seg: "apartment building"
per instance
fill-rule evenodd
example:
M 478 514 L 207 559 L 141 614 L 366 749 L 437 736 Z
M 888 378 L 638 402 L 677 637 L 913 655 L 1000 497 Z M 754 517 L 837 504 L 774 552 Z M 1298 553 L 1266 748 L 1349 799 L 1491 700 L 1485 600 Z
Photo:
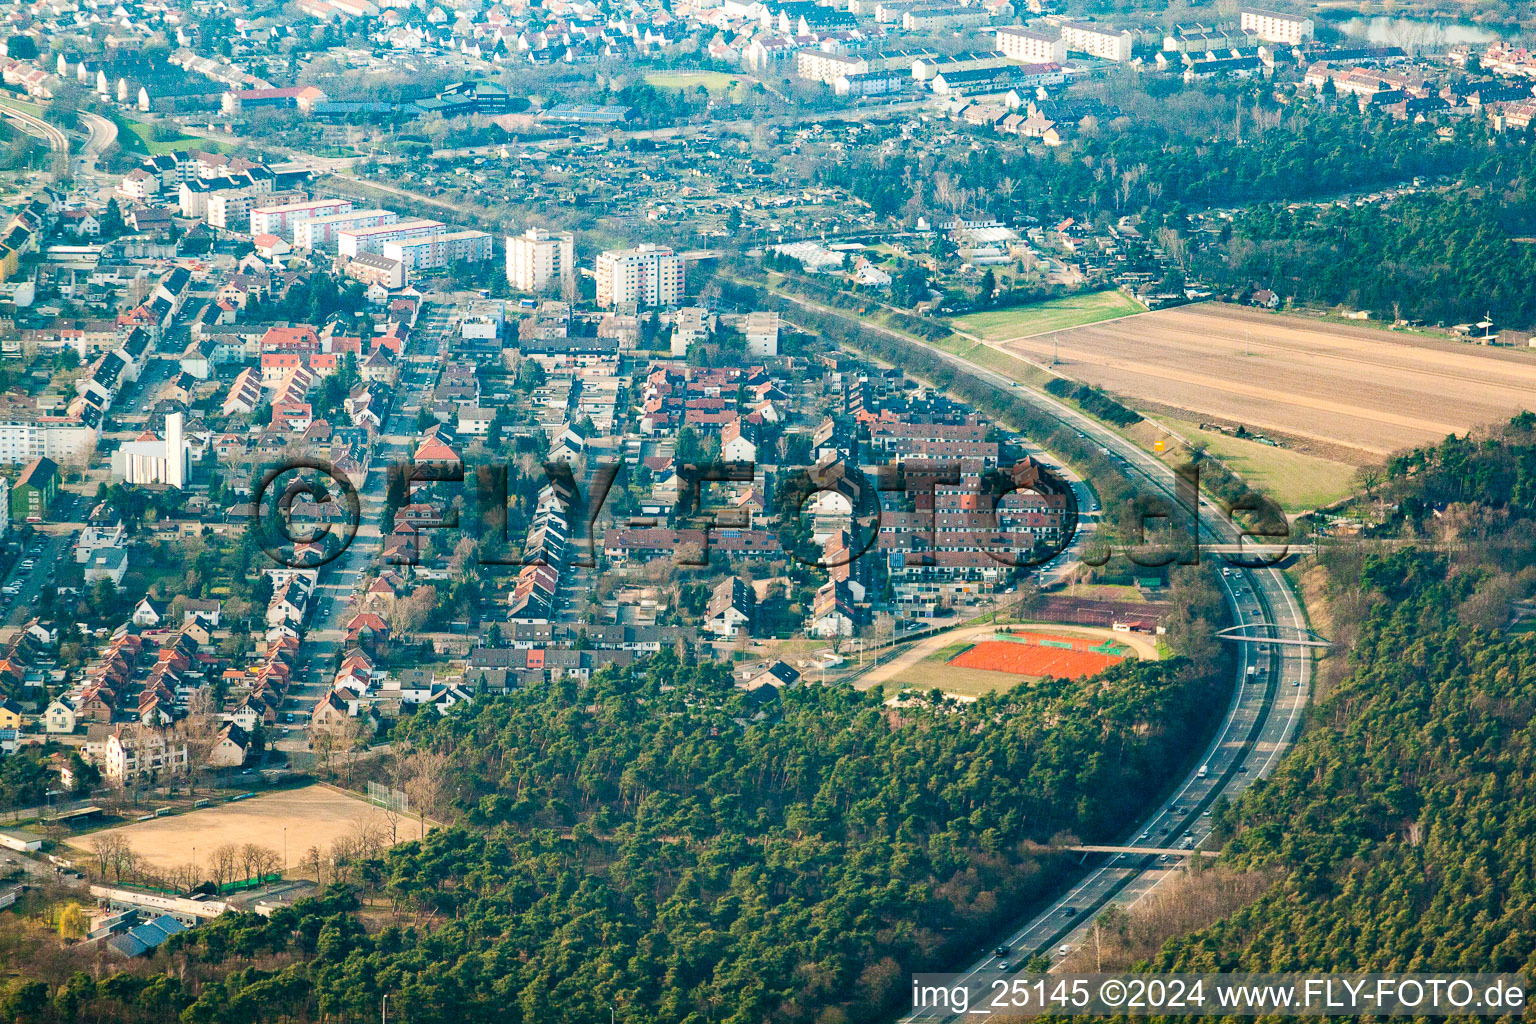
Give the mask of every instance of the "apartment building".
M 368 285 L 376 284 L 388 290 L 395 290 L 403 288 L 406 280 L 404 267 L 399 260 L 390 259 L 383 256 L 365 253 L 351 260 L 346 264 L 345 273 L 348 277 Z
M 570 232 L 550 232 L 531 226 L 523 235 L 506 237 L 506 271 L 509 284 L 518 290 L 530 292 L 542 292 L 553 282 L 558 282 L 562 295 L 574 296 L 575 286 L 574 234 Z
M 599 305 L 610 307 L 619 303 L 634 302 L 644 306 L 677 306 L 682 302 L 684 294 L 684 260 L 669 247 L 646 244 L 629 250 L 609 250 L 599 254 L 596 264 L 597 301 Z
M 94 451 L 98 436 L 96 430 L 77 417 L 44 415 L 33 402 L 23 400 L 13 395 L 0 396 L 0 463 L 25 464 L 38 457 L 46 457 L 60 464 L 82 464 L 88 461 Z
M 173 739 L 162 732 L 148 729 L 130 730 L 118 728 L 108 738 L 105 746 L 103 772 L 107 779 L 119 783 L 130 782 L 143 777 L 165 777 L 185 772 L 189 764 L 187 743 Z
M 443 222 L 429 219 L 411 219 L 372 227 L 344 229 L 337 233 L 337 248 L 341 256 L 352 258 L 365 254 L 382 255 L 385 243 L 404 241 L 444 233 L 447 227 Z
M 387 242 L 383 244 L 383 256 L 387 259 L 398 260 L 407 271 L 444 267 L 455 262 L 478 262 L 492 258 L 492 236 L 485 232 L 476 230 L 462 230 Z
M 1122 62 L 1130 60 L 1133 54 L 1134 37 L 1132 33 L 1096 23 L 1064 21 L 1059 24 L 1062 39 L 1068 52 L 1084 54 L 1109 61 Z
M 987 24 L 992 16 L 984 7 L 965 7 L 958 5 L 924 5 L 907 10 L 902 17 L 903 31 L 939 31 L 981 26 Z
M 834 83 L 839 77 L 866 73 L 871 70 L 867 58 L 852 54 L 831 53 L 807 47 L 796 54 L 796 74 L 801 80 L 821 82 L 828 84 Z
M 1009 26 L 997 29 L 997 49 L 1011 60 L 1032 64 L 1061 63 L 1066 60 L 1067 44 L 1059 33 L 1035 30 L 1019 26 Z
M 314 217 L 350 212 L 353 208 L 352 201 L 345 199 L 324 199 L 293 203 L 255 207 L 250 211 L 250 231 L 253 236 L 270 234 L 292 242 L 294 228 L 300 223 Z
M 1269 42 L 1297 45 L 1313 37 L 1314 22 L 1305 16 L 1281 13 L 1262 9 L 1245 8 L 1240 11 L 1240 28 L 1245 32 L 1250 32 Z
M 995 67 L 1009 63 L 1009 56 L 1000 50 L 986 51 L 967 51 L 949 55 L 926 54 L 914 60 L 910 69 L 912 78 L 918 82 L 931 82 L 937 75 L 956 71 Z
M 340 231 L 394 224 L 400 220 L 395 212 L 379 208 L 330 214 L 310 218 L 297 224 L 294 229 L 293 243 L 296 247 L 311 249 L 331 249 L 335 247 Z

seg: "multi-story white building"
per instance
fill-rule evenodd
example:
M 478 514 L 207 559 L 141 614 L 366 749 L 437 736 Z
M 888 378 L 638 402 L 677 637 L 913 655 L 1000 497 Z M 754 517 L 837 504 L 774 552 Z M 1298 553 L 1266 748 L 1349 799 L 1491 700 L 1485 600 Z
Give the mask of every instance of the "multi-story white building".
M 1080 53 L 1110 61 L 1122 62 L 1130 60 L 1133 54 L 1134 36 L 1129 31 L 1117 30 L 1105 25 L 1087 22 L 1062 21 L 1060 25 L 1061 37 L 1068 52 Z
M 141 440 L 122 443 L 112 455 L 111 470 L 113 480 L 136 485 L 161 484 L 179 489 L 186 486 L 188 455 L 183 434 L 183 413 L 176 412 L 166 415 L 165 439 Z
M 984 25 L 990 21 L 992 15 L 983 7 L 966 7 L 955 4 L 925 4 L 911 9 L 903 14 L 901 23 L 904 30 L 909 32 L 943 30 L 953 30 Z
M 1012 60 L 1030 64 L 1061 63 L 1065 61 L 1067 53 L 1067 44 L 1058 32 L 1039 31 L 1019 26 L 1008 26 L 997 29 L 997 49 Z
M 208 193 L 205 199 L 204 216 L 211 227 L 234 231 L 243 230 L 249 225 L 251 211 L 259 205 L 268 207 L 305 201 L 309 196 L 301 191 L 259 193 L 247 190 L 227 189 Z
M 324 199 L 252 208 L 250 215 L 250 231 L 253 236 L 271 234 L 292 242 L 294 228 L 300 223 L 314 217 L 350 212 L 353 208 L 353 202 L 345 199 Z
M 743 325 L 748 354 L 755 356 L 777 356 L 780 326 L 779 313 L 771 311 L 755 311 L 748 314 Z
M 42 415 L 33 405 L 9 397 L 0 404 L 0 464 L 24 465 L 39 457 L 46 457 L 61 465 L 85 464 L 94 452 L 98 437 L 97 430 L 75 417 Z
M 1240 11 L 1240 28 L 1245 32 L 1251 32 L 1265 41 L 1297 45 L 1313 37 L 1314 22 L 1305 16 L 1289 14 L 1260 9 L 1245 8 Z
M 294 229 L 293 243 L 296 247 L 312 249 L 330 249 L 335 247 L 339 233 L 345 230 L 395 224 L 399 219 L 395 212 L 380 208 L 349 211 L 310 218 L 297 224 Z
M 541 292 L 553 282 L 558 282 L 563 295 L 574 295 L 575 282 L 574 234 L 570 231 L 554 233 L 531 226 L 523 235 L 506 237 L 506 266 L 508 283 L 514 288 L 529 292 Z
M 383 255 L 383 248 L 386 243 L 410 240 L 444 233 L 447 227 L 443 222 L 429 219 L 411 219 L 372 227 L 345 229 L 337 232 L 337 246 L 339 254 L 350 259 L 364 254 Z
M 871 70 L 867 59 L 859 55 L 828 52 L 813 48 L 800 49 L 796 55 L 796 74 L 799 79 L 833 84 L 839 77 L 866 73 Z
M 407 271 L 444 267 L 457 261 L 478 262 L 492 258 L 493 237 L 484 231 L 463 230 L 394 241 L 384 242 L 382 254 L 386 259 L 398 260 Z
M 644 244 L 633 249 L 605 251 L 598 256 L 596 264 L 597 304 L 610 307 L 620 303 L 633 302 L 643 306 L 676 306 L 681 304 L 684 294 L 684 259 L 669 247 Z
M 173 739 L 163 732 L 147 729 L 130 732 L 119 728 L 108 737 L 104 752 L 103 774 L 110 780 L 121 783 L 147 776 L 165 777 L 184 772 L 188 765 L 188 747 L 184 741 Z

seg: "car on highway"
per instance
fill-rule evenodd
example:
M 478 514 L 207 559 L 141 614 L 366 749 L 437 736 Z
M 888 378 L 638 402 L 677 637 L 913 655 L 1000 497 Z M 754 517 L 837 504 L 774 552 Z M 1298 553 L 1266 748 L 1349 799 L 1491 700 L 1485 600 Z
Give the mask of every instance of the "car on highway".
M 1011 951 L 1010 947 L 1006 945 L 1000 945 L 995 950 L 995 954 L 999 957 L 1006 957 Z
M 1060 946 L 1057 951 L 1059 956 L 1067 956 L 1072 952 L 1073 948 L 1070 944 L 1065 944 Z

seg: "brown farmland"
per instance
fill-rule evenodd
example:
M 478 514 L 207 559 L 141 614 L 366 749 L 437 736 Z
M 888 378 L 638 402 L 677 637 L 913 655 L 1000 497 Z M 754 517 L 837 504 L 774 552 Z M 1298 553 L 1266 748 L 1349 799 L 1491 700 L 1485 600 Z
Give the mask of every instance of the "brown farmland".
M 1446 434 L 1504 420 L 1524 409 L 1536 408 L 1536 352 L 1471 344 L 1274 314 L 1208 302 L 1007 342 L 1003 349 L 1049 363 L 1059 344 L 1060 374 L 1107 389 L 1136 406 L 1180 410 L 1319 446 L 1346 461 L 1365 465 L 1406 447 L 1439 442 Z

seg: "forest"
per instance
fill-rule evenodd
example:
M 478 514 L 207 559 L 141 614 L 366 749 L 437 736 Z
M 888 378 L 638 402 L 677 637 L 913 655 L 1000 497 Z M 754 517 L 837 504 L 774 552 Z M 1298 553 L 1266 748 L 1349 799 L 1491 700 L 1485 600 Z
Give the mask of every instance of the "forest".
M 1529 285 L 1536 276 L 1536 248 L 1528 240 L 1536 230 L 1536 157 L 1528 146 L 1493 147 L 1465 170 L 1463 183 L 1448 191 L 1424 193 L 1370 205 L 1290 209 L 1273 205 L 1260 206 L 1236 218 L 1228 244 L 1195 261 L 1198 272 L 1223 286 L 1240 287 L 1255 281 L 1303 301 L 1371 310 L 1383 315 L 1451 324 L 1477 321 L 1490 313 L 1497 327 L 1536 328 L 1536 294 Z
M 1395 458 L 1387 467 L 1380 500 L 1396 508 L 1390 529 L 1424 537 L 1425 547 L 1372 551 L 1369 544 L 1330 559 L 1325 595 L 1336 625 L 1354 638 L 1346 665 L 1313 712 L 1305 734 L 1271 779 L 1251 791 L 1232 808 L 1227 858 L 1237 870 L 1276 874 L 1280 881 L 1257 900 L 1205 928 L 1171 939 L 1149 963 L 1152 970 L 1234 971 L 1349 970 L 1536 972 L 1536 785 L 1536 650 L 1528 632 L 1505 630 L 1511 601 L 1530 595 L 1536 561 L 1536 417 L 1526 413 L 1495 435 L 1455 439 Z
M 669 649 L 622 672 L 607 668 L 583 686 L 569 680 L 477 702 L 470 715 L 411 717 L 393 740 L 441 758 L 442 810 L 455 823 L 349 869 L 345 882 L 268 918 L 232 912 L 173 939 L 144 966 L 96 981 L 82 972 L 47 985 L 14 984 L 0 1008 L 23 1020 L 373 1020 L 387 992 L 392 1019 L 443 1022 L 591 1021 L 613 1013 L 621 1021 L 833 1022 L 877 1020 L 902 999 L 908 971 L 961 955 L 1051 887 L 1065 863 L 1041 846 L 1062 835 L 1107 839 L 1179 773 L 1225 697 L 1218 652 L 1119 665 L 1088 684 L 1054 679 L 960 704 L 934 691 L 892 708 L 876 692 L 813 685 L 788 689 L 760 716 L 720 663 L 685 663 Z M 1208 584 L 1195 584 L 1190 604 L 1214 614 Z

